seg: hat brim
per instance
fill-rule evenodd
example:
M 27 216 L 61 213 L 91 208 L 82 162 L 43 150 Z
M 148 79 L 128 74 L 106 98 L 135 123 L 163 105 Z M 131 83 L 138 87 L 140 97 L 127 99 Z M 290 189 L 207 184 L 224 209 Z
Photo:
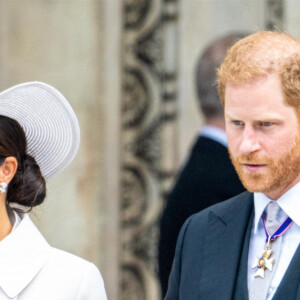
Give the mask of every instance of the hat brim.
M 78 120 L 72 108 L 66 99 L 58 90 L 47 84 L 39 82 L 30 82 L 19 84 L 0 93 L 0 114 L 17 120 L 24 130 L 27 140 L 27 153 L 34 157 L 38 164 L 45 179 L 46 179 L 66 168 L 74 158 L 78 150 L 80 142 L 80 132 Z

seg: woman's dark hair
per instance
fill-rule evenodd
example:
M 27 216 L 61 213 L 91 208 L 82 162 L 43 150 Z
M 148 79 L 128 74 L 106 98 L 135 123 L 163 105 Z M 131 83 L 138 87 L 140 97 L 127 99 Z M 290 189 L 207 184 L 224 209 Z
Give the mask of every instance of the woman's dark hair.
M 6 200 L 8 205 L 11 203 L 16 203 L 22 206 L 29 208 L 28 211 L 40 204 L 44 201 L 46 194 L 46 183 L 38 165 L 33 157 L 27 154 L 27 143 L 25 134 L 19 123 L 15 120 L 5 116 L 0 115 L 0 165 L 4 162 L 6 157 L 12 156 L 17 159 L 18 165 L 15 175 L 8 186 L 7 196 Z

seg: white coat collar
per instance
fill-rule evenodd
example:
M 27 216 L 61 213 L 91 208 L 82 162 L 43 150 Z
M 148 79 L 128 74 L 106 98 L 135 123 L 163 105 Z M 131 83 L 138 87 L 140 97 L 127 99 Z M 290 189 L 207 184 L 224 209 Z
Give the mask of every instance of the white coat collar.
M 50 252 L 51 248 L 47 242 L 36 227 L 32 222 L 27 214 L 24 214 L 23 218 L 18 226 L 4 239 L 0 243 L 0 286 L 9 298 L 15 298 L 33 279 L 44 265 Z

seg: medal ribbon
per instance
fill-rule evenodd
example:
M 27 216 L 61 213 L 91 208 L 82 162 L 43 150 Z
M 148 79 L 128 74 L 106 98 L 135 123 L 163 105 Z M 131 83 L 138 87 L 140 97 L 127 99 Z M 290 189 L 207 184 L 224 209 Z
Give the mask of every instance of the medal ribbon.
M 266 232 L 266 242 L 270 241 L 274 241 L 277 238 L 282 235 L 290 228 L 293 223 L 292 219 L 289 217 L 287 217 L 277 228 L 273 234 L 273 235 L 270 236 L 270 235 L 266 228 L 265 219 L 263 219 L 265 234 Z

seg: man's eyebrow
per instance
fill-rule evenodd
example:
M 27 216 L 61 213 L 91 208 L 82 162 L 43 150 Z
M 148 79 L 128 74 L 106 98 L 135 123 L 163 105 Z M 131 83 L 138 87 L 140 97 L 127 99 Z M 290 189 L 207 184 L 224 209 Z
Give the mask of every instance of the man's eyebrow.
M 226 113 L 225 112 L 225 117 L 232 119 L 238 119 L 240 118 L 236 118 Z
M 255 121 L 272 120 L 282 120 L 283 118 L 283 117 L 277 114 L 268 114 L 259 116 L 258 117 L 253 120 Z M 227 113 L 224 114 L 226 118 L 239 120 L 243 118 L 237 116 L 231 115 Z
M 277 121 L 283 120 L 283 117 L 277 114 L 272 114 L 268 115 L 262 115 L 262 116 L 257 118 L 256 121 L 272 120 Z

